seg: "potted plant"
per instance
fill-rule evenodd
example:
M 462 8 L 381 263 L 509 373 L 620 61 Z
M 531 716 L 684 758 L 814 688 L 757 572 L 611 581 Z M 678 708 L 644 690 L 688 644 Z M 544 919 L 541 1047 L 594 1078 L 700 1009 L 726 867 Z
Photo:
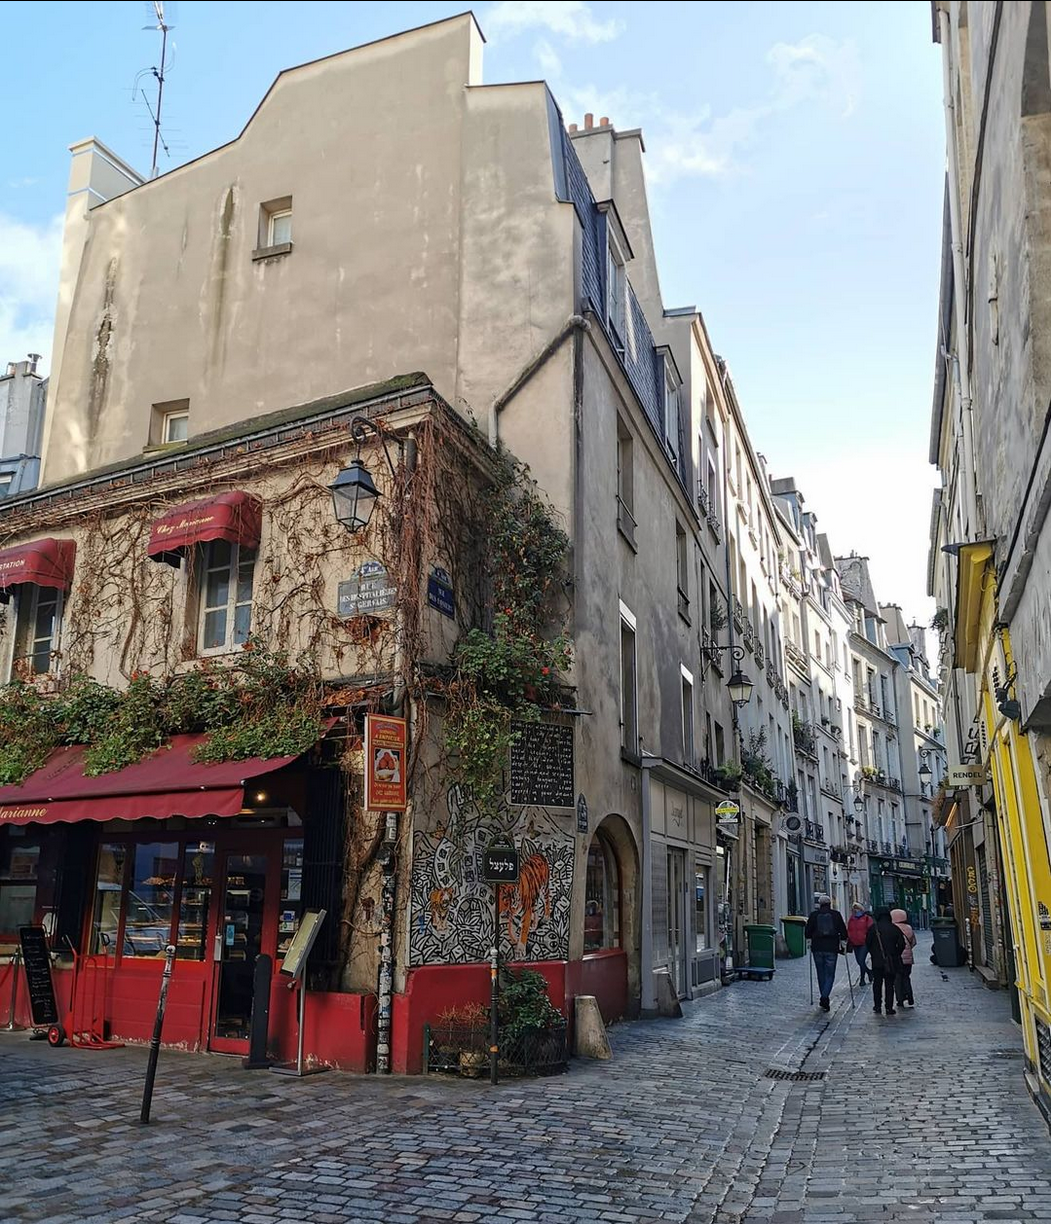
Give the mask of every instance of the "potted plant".
M 727 614 L 725 606 L 719 600 L 714 600 L 711 605 L 709 617 L 710 625 L 712 631 L 717 634 L 723 630 L 727 624 Z
M 539 1073 L 561 1069 L 566 1063 L 566 1020 L 550 1002 L 546 979 L 534 970 L 505 970 L 501 970 L 499 1006 L 500 1047 L 508 1064 L 524 1071 Z
M 488 1062 L 488 1034 L 489 1012 L 482 1004 L 472 1002 L 444 1009 L 431 1027 L 429 1066 L 435 1070 L 452 1071 L 469 1078 L 475 1078 L 481 1075 Z
M 728 760 L 717 766 L 714 772 L 720 785 L 728 791 L 735 791 L 739 789 L 742 772 L 741 766 L 736 761 Z

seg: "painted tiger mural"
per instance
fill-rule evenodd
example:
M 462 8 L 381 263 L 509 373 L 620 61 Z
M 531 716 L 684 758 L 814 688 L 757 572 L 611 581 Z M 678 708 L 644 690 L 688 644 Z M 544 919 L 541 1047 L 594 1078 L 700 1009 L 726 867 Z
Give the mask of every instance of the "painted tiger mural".
M 524 951 L 527 947 L 529 935 L 538 904 L 542 897 L 545 917 L 551 916 L 550 868 L 547 860 L 542 854 L 532 853 L 521 862 L 518 885 L 504 885 L 499 888 L 499 911 L 507 916 L 508 938 Z M 514 929 L 514 920 L 517 914 L 519 921 L 519 928 L 517 938 Z

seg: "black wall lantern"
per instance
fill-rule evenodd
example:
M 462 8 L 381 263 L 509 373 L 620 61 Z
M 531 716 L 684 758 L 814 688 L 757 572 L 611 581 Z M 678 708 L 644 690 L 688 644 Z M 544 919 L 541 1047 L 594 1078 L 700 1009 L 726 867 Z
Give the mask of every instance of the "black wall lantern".
M 393 478 L 395 470 L 388 451 L 385 435 L 379 427 L 363 416 L 355 416 L 350 423 L 350 432 L 359 449 L 348 467 L 341 470 L 329 488 L 332 495 L 334 516 L 348 531 L 355 533 L 367 527 L 376 504 L 382 494 L 360 456 L 361 447 L 369 432 L 374 433 L 381 441 L 388 466 Z

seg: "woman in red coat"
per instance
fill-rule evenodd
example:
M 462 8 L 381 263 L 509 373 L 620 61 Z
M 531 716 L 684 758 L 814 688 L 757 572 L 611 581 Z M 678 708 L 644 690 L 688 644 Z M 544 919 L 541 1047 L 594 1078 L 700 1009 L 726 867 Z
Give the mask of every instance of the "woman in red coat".
M 855 902 L 847 925 L 848 943 L 855 956 L 859 967 L 861 984 L 865 984 L 866 976 L 872 981 L 872 974 L 867 964 L 867 955 L 866 938 L 869 930 L 874 924 L 874 919 L 860 902 Z

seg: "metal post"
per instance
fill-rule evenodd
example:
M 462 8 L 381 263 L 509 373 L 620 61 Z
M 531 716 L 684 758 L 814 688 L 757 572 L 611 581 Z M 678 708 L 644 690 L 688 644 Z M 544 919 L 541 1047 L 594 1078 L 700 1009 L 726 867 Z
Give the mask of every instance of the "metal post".
M 391 1023 L 393 982 L 392 941 L 396 886 L 396 863 L 395 850 L 398 833 L 396 812 L 386 812 L 385 840 L 389 849 L 385 863 L 381 894 L 380 938 L 380 962 L 378 983 L 377 1038 L 376 1074 L 389 1074 L 391 1069 Z
M 21 964 L 21 949 L 19 948 L 13 954 L 11 963 L 12 981 L 9 1019 L 5 1029 L 10 1032 L 15 1031 L 22 1027 L 15 1022 L 19 976 L 19 971 Z
M 148 1064 L 139 1122 L 146 1124 L 150 1122 L 150 1113 L 160 1047 L 162 1030 L 168 991 L 172 973 L 176 947 L 170 944 L 165 947 L 166 960 L 163 971 L 153 1034 L 150 1045 Z
M 490 999 L 490 1082 L 494 1087 L 498 1082 L 499 1038 L 499 1020 L 498 1016 L 499 994 L 498 976 L 499 968 L 500 911 L 499 901 L 501 884 L 494 884 L 493 890 L 494 904 L 494 914 L 493 943 L 490 953 L 491 990 Z

